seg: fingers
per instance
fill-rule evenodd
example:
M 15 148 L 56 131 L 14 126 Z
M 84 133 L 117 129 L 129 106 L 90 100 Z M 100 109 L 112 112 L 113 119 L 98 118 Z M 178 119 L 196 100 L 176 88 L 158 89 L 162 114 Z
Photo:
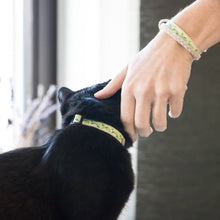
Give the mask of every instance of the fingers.
M 153 131 L 153 130 L 150 126 L 150 118 L 151 108 L 151 104 L 147 98 L 146 96 L 146 98 L 141 100 L 142 101 L 137 101 L 136 105 L 135 114 L 135 127 L 139 135 L 143 137 L 148 137 Z
M 131 137 L 134 142 L 137 137 L 137 133 L 143 137 L 147 137 L 151 135 L 153 131 L 150 125 L 151 102 L 147 98 L 140 100 L 141 99 L 136 100 L 128 95 L 124 95 L 126 96 L 122 96 L 121 108 L 121 112 L 124 112 L 121 116 L 122 121 L 125 127 L 125 129 Z M 152 123 L 156 131 L 162 132 L 167 129 L 167 110 L 168 98 L 162 97 L 158 97 L 153 105 L 152 112 Z M 178 96 L 176 97 L 174 96 L 169 99 L 170 110 L 169 115 L 174 118 L 179 117 L 182 111 L 183 103 L 183 97 Z
M 109 97 L 116 93 L 122 86 L 123 83 L 126 76 L 127 70 L 127 66 L 117 75 L 116 76 L 116 77 L 111 80 L 105 88 L 101 90 L 94 94 L 95 97 L 99 99 L 104 99 Z
M 185 88 L 181 91 L 180 89 L 180 92 L 176 92 L 176 94 L 172 96 L 169 100 L 169 106 L 170 108 L 169 113 L 168 113 L 171 118 L 176 118 L 180 116 L 182 112 L 183 106 L 183 102 L 186 89 L 187 91 L 187 86 L 185 86 Z
M 122 90 L 121 99 L 121 120 L 124 126 L 126 131 L 130 136 L 134 143 L 135 140 L 136 142 L 137 136 L 135 129 L 134 121 L 135 109 L 135 98 L 134 100 L 133 96 L 129 95 Z
M 154 104 L 153 109 L 152 118 L 152 122 L 154 126 L 155 130 L 159 131 L 161 132 L 166 130 L 167 126 L 167 98 L 163 97 L 158 97 L 160 98 L 157 98 Z
M 175 96 L 169 99 L 169 106 L 170 108 L 169 113 L 168 113 L 171 118 L 176 118 L 180 116 L 182 112 L 183 104 L 183 97 L 175 97 Z

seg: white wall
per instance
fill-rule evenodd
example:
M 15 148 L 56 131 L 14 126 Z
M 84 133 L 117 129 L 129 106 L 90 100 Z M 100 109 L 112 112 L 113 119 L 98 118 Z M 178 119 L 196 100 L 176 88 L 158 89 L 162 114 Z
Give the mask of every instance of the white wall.
M 74 89 L 80 88 L 85 85 L 90 85 L 113 77 L 117 72 L 121 70 L 128 61 L 139 49 L 139 0 L 82 0 L 58 0 L 58 7 L 58 74 L 59 72 L 58 83 L 61 85 L 66 85 Z
M 23 38 L 23 0 L 9 0 L 5 1 L 1 0 L 0 3 L 0 26 L 1 30 L 0 41 L 0 93 L 1 107 L 4 106 L 4 108 L 0 108 L 0 131 L 1 135 L 0 146 L 0 151 L 7 151 L 13 149 L 16 143 L 15 141 L 20 133 L 20 123 L 19 119 L 21 119 L 24 112 L 24 103 L 25 97 L 24 85 L 23 60 L 23 45 L 24 47 Z M 13 126 L 8 124 L 8 119 L 13 120 Z M 12 94 L 12 86 L 13 88 L 13 97 Z
M 65 86 L 69 87 L 74 90 L 110 79 L 122 69 L 133 55 L 139 50 L 139 0 L 79 0 L 58 0 L 58 87 Z M 131 197 L 130 201 L 121 216 L 119 220 L 135 220 L 135 211 L 136 193 L 134 192 Z M 137 157 L 136 148 L 133 148 L 132 152 L 134 168 L 136 173 Z

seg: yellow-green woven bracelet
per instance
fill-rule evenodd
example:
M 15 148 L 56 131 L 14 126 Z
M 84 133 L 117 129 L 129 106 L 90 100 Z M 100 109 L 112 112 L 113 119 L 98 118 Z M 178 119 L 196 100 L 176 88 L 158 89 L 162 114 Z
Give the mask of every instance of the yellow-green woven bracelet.
M 159 22 L 158 26 L 160 30 L 162 30 L 170 36 L 175 40 L 182 46 L 193 56 L 194 60 L 199 60 L 201 56 L 201 53 L 197 46 L 196 46 L 192 40 L 180 27 L 170 20 L 167 19 L 163 19 Z

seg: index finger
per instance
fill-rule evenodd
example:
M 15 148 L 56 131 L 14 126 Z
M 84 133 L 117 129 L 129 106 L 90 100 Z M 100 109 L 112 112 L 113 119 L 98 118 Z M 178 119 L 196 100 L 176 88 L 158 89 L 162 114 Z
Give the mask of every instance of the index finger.
M 127 65 L 124 69 L 111 80 L 106 87 L 94 94 L 95 97 L 99 99 L 103 99 L 108 98 L 112 96 L 114 94 L 121 88 L 123 83 L 126 76 L 127 70 Z

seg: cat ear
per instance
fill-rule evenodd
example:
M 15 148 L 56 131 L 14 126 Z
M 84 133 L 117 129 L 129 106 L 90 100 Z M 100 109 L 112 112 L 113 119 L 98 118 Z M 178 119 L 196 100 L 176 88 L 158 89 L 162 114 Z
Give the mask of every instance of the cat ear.
M 61 104 L 64 100 L 64 98 L 65 100 L 67 96 L 71 94 L 73 94 L 75 93 L 71 90 L 65 87 L 61 87 L 63 88 L 59 89 L 58 94 L 58 99 Z

